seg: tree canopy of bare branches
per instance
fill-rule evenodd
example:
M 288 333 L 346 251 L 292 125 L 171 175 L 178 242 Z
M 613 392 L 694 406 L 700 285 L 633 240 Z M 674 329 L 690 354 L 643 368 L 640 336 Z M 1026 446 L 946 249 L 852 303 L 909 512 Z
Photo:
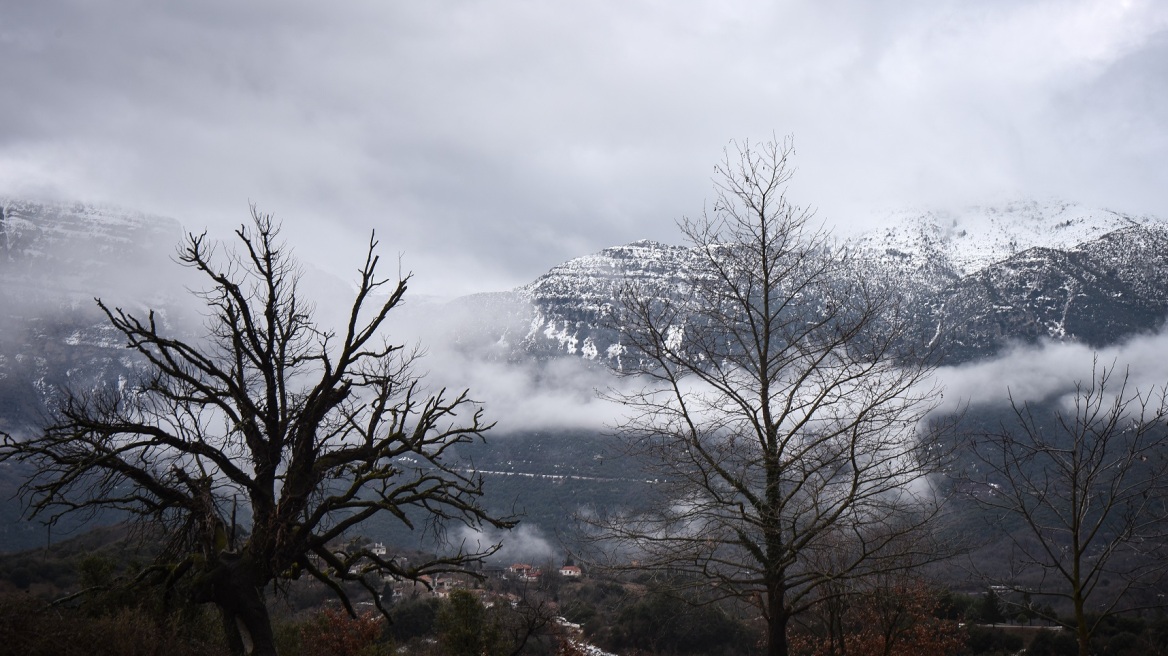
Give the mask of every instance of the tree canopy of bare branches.
M 101 507 L 122 510 L 164 527 L 171 541 L 158 563 L 142 572 L 140 581 L 160 583 L 220 608 L 230 645 L 237 653 L 275 654 L 264 598 L 266 586 L 306 574 L 327 585 L 352 613 L 342 582 L 354 581 L 376 591 L 364 575 L 373 572 L 417 579 L 425 574 L 459 569 L 487 554 L 459 551 L 430 561 L 407 564 L 364 548 L 343 548 L 341 538 L 375 515 L 387 513 L 410 525 L 410 508 L 425 510 L 428 517 L 505 527 L 513 523 L 491 517 L 478 505 L 482 482 L 443 462 L 451 446 L 479 438 L 488 427 L 481 408 L 466 393 L 426 392 L 410 368 L 417 353 L 385 341 L 382 324 L 404 296 L 409 276 L 396 280 L 379 277 L 375 238 L 370 239 L 350 311 L 337 331 L 323 329 L 298 289 L 300 269 L 278 237 L 278 224 L 252 209 L 252 222 L 236 231 L 234 248 L 191 233 L 181 245 L 177 259 L 207 283 L 199 295 L 205 305 L 206 335 L 196 342 L 167 335 L 153 311 L 143 318 L 97 301 L 110 323 L 145 362 L 141 379 L 120 389 L 71 390 L 51 424 L 38 436 L 22 441 L 7 436 L 0 448 L 0 461 L 28 461 L 39 473 L 23 487 L 32 513 L 49 517 Z
M 1091 638 L 1099 624 L 1114 613 L 1132 609 L 1132 592 L 1139 588 L 1155 590 L 1168 567 L 1163 541 L 1168 535 L 1168 480 L 1164 480 L 1168 453 L 1168 407 L 1163 389 L 1157 394 L 1129 389 L 1127 376 L 1117 379 L 1114 369 L 1096 368 L 1089 383 L 1077 383 L 1065 406 L 1051 416 L 1029 404 L 1010 399 L 1014 422 L 977 439 L 972 449 L 977 467 L 974 478 L 979 484 L 978 502 L 991 512 L 992 525 L 1014 529 L 1007 537 L 1010 548 L 1008 580 L 997 581 L 1020 592 L 1062 599 L 1074 609 L 1071 623 L 1054 616 L 1045 619 L 1062 623 L 1077 634 L 1080 654 L 1089 655 Z
M 649 462 L 659 480 L 653 511 L 597 519 L 607 549 L 626 563 L 654 569 L 720 597 L 732 597 L 755 605 L 766 620 L 769 654 L 788 654 L 787 622 L 822 598 L 825 584 L 917 564 L 934 556 L 921 530 L 941 507 L 926 480 L 942 464 L 943 452 L 917 431 L 937 398 L 928 357 L 911 351 L 907 321 L 894 287 L 857 271 L 848 253 L 785 196 L 793 147 L 788 141 L 732 145 L 717 171 L 713 209 L 679 225 L 692 247 L 697 274 L 685 290 L 628 286 L 613 317 L 622 333 L 624 373 L 647 383 L 635 393 L 611 393 L 628 408 L 628 419 L 619 428 L 632 454 Z

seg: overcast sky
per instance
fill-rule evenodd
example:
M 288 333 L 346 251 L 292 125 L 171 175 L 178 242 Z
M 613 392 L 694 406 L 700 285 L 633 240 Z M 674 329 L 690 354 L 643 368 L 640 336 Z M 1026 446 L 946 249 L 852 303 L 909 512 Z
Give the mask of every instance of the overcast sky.
M 386 251 L 416 273 L 414 290 L 445 296 L 522 285 L 565 259 L 643 237 L 676 243 L 675 219 L 701 212 L 714 166 L 728 140 L 794 134 L 799 172 L 791 194 L 842 232 L 860 229 L 887 208 L 1054 196 L 1124 211 L 1168 215 L 1168 2 L 979 0 L 750 2 L 621 1 L 344 2 L 0 0 L 0 193 L 108 202 L 175 217 L 191 228 L 222 232 L 245 218 L 249 201 L 282 218 L 302 257 L 347 275 L 370 229 L 377 228 Z

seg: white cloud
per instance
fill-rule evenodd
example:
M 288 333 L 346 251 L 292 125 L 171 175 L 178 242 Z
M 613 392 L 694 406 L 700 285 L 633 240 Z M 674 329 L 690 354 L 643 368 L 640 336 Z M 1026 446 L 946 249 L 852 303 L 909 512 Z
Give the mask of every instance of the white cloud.
M 441 383 L 460 388 L 469 388 L 473 397 L 484 404 L 489 417 L 499 422 L 494 432 L 504 434 L 513 431 L 547 429 L 584 429 L 599 432 L 608 430 L 617 423 L 624 410 L 619 404 L 598 397 L 597 391 L 623 382 L 601 367 L 591 366 L 576 358 L 561 358 L 545 362 L 516 363 L 488 361 L 453 350 L 440 349 L 437 344 L 420 365 L 429 371 L 426 380 L 431 386 Z
M 1082 344 L 1043 342 L 1036 346 L 1017 346 L 994 358 L 955 367 L 942 367 L 937 372 L 937 378 L 944 387 L 945 399 L 944 410 L 953 410 L 965 402 L 974 406 L 1006 404 L 1011 394 L 1017 403 L 1047 401 L 1071 394 L 1078 382 L 1088 387 L 1100 368 L 1114 371 L 1112 381 L 1117 385 L 1126 374 L 1129 393 L 1138 390 L 1146 394 L 1162 388 L 1168 383 L 1168 364 L 1162 356 L 1168 346 L 1168 331 L 1156 334 L 1137 336 L 1116 345 L 1097 350 Z
M 503 563 L 523 562 L 538 565 L 551 561 L 554 565 L 558 565 L 561 552 L 543 533 L 538 527 L 528 524 L 521 524 L 512 530 L 490 529 L 477 530 L 465 526 L 460 528 L 453 540 L 456 545 L 461 543 L 467 552 L 482 551 L 496 544 L 500 544 L 501 548 L 491 559 Z

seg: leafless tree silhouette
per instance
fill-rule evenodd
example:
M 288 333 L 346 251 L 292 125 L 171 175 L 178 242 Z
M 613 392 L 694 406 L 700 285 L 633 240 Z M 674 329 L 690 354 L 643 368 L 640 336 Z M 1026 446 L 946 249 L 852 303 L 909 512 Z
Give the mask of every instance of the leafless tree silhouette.
M 683 220 L 680 227 L 692 246 L 696 276 L 681 289 L 629 285 L 613 315 L 622 335 L 624 374 L 648 381 L 638 392 L 611 394 L 628 408 L 628 421 L 619 427 L 631 453 L 649 463 L 657 480 L 652 511 L 592 519 L 614 564 L 654 569 L 674 583 L 701 586 L 703 599 L 731 597 L 757 606 L 767 623 L 768 654 L 788 654 L 787 629 L 790 619 L 824 597 L 821 588 L 833 582 L 916 565 L 937 556 L 925 527 L 942 508 L 927 479 L 942 465 L 946 450 L 918 430 L 940 394 L 931 383 L 931 358 L 912 349 L 907 318 L 894 286 L 859 272 L 848 252 L 812 223 L 812 215 L 787 201 L 792 142 L 776 140 L 762 145 L 734 144 L 717 170 L 713 208 L 697 220 Z
M 1090 383 L 1077 383 L 1064 408 L 1049 414 L 1011 398 L 1013 423 L 977 439 L 973 448 L 977 469 L 970 475 L 978 485 L 977 501 L 990 512 L 991 525 L 1013 529 L 1008 535 L 1010 575 L 997 583 L 1014 587 L 1018 592 L 1063 599 L 1073 608 L 1072 621 L 1047 616 L 1076 632 L 1081 655 L 1090 653 L 1090 639 L 1101 622 L 1116 612 L 1131 610 L 1136 588 L 1156 590 L 1168 566 L 1163 542 L 1168 528 L 1168 479 L 1164 478 L 1168 452 L 1168 407 L 1163 389 L 1157 394 L 1131 390 L 1126 375 L 1117 380 L 1114 369 L 1096 367 Z
M 22 441 L 7 436 L 0 448 L 0 461 L 28 461 L 39 473 L 23 488 L 33 513 L 51 518 L 101 507 L 121 510 L 165 527 L 171 540 L 160 560 L 140 576 L 219 607 L 231 647 L 238 653 L 275 654 L 264 598 L 266 585 L 305 574 L 325 583 L 353 611 L 341 582 L 354 581 L 376 591 L 365 575 L 373 571 L 416 579 L 425 574 L 459 569 L 491 552 L 457 553 L 410 565 L 367 549 L 339 546 L 345 532 L 384 512 L 412 526 L 410 509 L 422 509 L 427 517 L 506 527 L 513 523 L 491 517 L 478 504 L 482 482 L 445 463 L 444 457 L 451 446 L 479 438 L 490 426 L 467 393 L 426 392 L 410 368 L 418 353 L 387 342 L 381 332 L 387 316 L 403 300 L 409 276 L 393 281 L 378 276 L 377 241 L 370 240 L 349 314 L 338 331 L 323 330 L 297 288 L 301 270 L 278 238 L 278 224 L 252 209 L 252 223 L 237 230 L 233 249 L 192 233 L 181 245 L 177 259 L 205 280 L 206 335 L 196 342 L 166 335 L 153 311 L 143 319 L 97 301 L 110 323 L 145 362 L 142 379 L 121 389 L 72 390 L 51 425 L 38 436 Z

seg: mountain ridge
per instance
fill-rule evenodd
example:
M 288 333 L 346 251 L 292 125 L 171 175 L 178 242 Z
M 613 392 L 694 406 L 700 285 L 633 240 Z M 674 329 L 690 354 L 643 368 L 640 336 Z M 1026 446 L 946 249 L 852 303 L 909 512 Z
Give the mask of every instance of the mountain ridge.
M 1160 325 L 1168 315 L 1168 241 L 1168 224 L 1159 218 L 1088 208 L 1061 201 L 1019 201 L 999 207 L 977 207 L 958 212 L 904 213 L 899 221 L 848 241 L 858 263 L 874 274 L 895 280 L 914 309 L 918 335 L 925 341 L 952 334 L 946 362 L 957 363 L 994 354 L 1011 342 L 1044 339 L 1081 341 L 1096 347 Z M 641 240 L 568 260 L 528 284 L 499 294 L 511 304 L 507 336 L 494 342 L 510 346 L 509 359 L 569 357 L 614 363 L 620 352 L 619 338 L 608 323 L 620 286 L 646 283 L 682 296 L 694 269 L 694 256 L 688 247 Z M 458 298 L 446 306 L 453 309 L 469 302 Z M 482 336 L 466 341 L 479 343 L 492 340 Z

